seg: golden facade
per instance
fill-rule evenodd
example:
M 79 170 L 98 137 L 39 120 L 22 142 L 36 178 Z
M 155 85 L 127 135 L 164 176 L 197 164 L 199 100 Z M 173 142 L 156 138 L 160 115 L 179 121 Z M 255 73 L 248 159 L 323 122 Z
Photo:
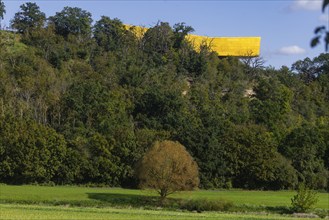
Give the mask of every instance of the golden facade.
M 222 56 L 225 57 L 229 56 L 242 57 L 256 57 L 260 55 L 260 49 L 261 37 L 214 37 L 200 36 L 191 34 L 186 37 L 194 46 L 196 50 L 200 50 L 200 46 L 207 45 L 212 51 L 217 52 L 218 56 Z M 138 37 L 142 37 L 147 30 L 147 28 L 138 26 L 134 26 L 126 25 L 126 27 L 131 29 Z

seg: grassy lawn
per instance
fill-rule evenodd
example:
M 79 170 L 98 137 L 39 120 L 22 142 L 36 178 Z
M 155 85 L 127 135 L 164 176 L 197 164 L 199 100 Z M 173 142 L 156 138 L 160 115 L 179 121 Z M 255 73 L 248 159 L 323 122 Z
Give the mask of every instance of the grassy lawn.
M 290 206 L 290 199 L 296 193 L 292 191 L 256 191 L 234 190 L 202 190 L 190 192 L 181 192 L 170 196 L 169 201 L 174 204 L 181 199 L 188 200 L 200 199 L 215 200 L 221 201 L 222 200 L 231 201 L 234 205 L 233 209 L 229 209 L 231 213 L 211 212 L 194 213 L 187 211 L 179 211 L 174 205 L 161 210 L 158 206 L 158 196 L 152 191 L 131 190 L 118 188 L 100 188 L 69 186 L 58 186 L 54 187 L 29 185 L 25 186 L 18 186 L 0 185 L 0 219 L 156 219 L 254 219 L 297 219 L 290 216 L 292 215 L 277 215 Z M 319 201 L 316 206 L 316 209 L 329 211 L 329 193 L 318 193 Z
M 140 202 L 142 198 L 156 198 L 157 195 L 152 191 L 133 190 L 117 188 L 96 188 L 69 186 L 58 186 L 54 187 L 40 186 L 18 186 L 0 185 L 0 203 L 21 203 L 32 204 L 45 203 L 62 205 L 60 204 L 68 204 L 88 206 L 97 206 L 106 203 L 115 203 L 121 205 L 123 204 L 132 205 L 128 203 Z M 170 198 L 183 199 L 200 199 L 219 200 L 224 199 L 232 202 L 237 205 L 264 206 L 290 206 L 291 198 L 295 193 L 294 191 L 256 191 L 234 190 L 198 190 L 200 191 L 186 192 L 181 192 L 171 195 Z M 325 209 L 329 209 L 329 193 L 318 193 L 319 201 L 316 206 L 316 208 Z
M 250 220 L 296 220 L 296 218 L 292 217 L 273 214 L 267 214 L 263 213 L 257 214 L 233 213 L 225 213 L 211 212 L 197 213 L 177 211 L 150 210 L 136 209 L 126 209 L 104 208 L 91 208 L 51 206 L 30 205 L 0 204 L 0 219 L 23 219 L 27 220 L 48 219 L 54 219 L 58 220 L 65 219 L 85 219 L 83 220 L 91 219 L 95 220 L 104 219 L 110 219 L 123 220 L 134 219 L 146 220 L 150 219 L 167 220 L 173 219 L 177 220 L 202 219 L 222 220 L 227 219 Z M 306 220 L 307 218 L 302 218 Z
M 235 190 L 219 190 L 221 191 L 216 190 L 212 191 L 213 190 L 201 190 L 189 193 L 180 193 L 176 195 L 173 195 L 173 197 L 189 198 L 196 199 L 211 199 L 209 200 L 223 199 L 231 201 L 235 204 L 240 205 L 245 205 L 268 206 L 291 206 L 291 198 L 297 193 L 294 191 L 257 191 Z M 329 209 L 329 193 L 318 193 L 319 197 L 319 201 L 315 207 L 325 209 Z

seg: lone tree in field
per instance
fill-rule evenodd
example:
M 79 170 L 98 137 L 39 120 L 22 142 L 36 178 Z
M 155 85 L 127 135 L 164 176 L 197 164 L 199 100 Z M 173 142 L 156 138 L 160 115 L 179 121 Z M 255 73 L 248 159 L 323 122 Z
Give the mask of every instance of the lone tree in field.
M 146 153 L 138 165 L 137 171 L 137 175 L 140 181 L 141 188 L 148 188 L 155 189 L 160 195 L 162 200 L 166 198 L 168 195 L 178 191 L 192 190 L 197 187 L 199 183 L 198 172 L 198 168 L 197 164 L 186 150 L 184 146 L 177 142 L 169 141 L 163 141 L 161 142 L 156 142 Z

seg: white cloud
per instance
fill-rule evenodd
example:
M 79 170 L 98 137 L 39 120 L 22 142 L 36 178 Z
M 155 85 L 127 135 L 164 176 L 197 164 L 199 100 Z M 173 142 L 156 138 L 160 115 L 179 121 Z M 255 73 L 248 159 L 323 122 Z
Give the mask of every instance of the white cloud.
M 298 55 L 305 54 L 306 52 L 306 50 L 298 46 L 294 45 L 293 46 L 289 46 L 280 48 L 277 53 L 281 55 Z
M 290 5 L 290 9 L 293 10 L 309 10 L 313 11 L 316 10 L 320 11 L 322 7 L 322 1 L 320 0 L 294 0 L 294 2 Z
M 328 21 L 329 23 L 329 15 L 325 14 L 321 14 L 323 15 L 319 16 L 319 21 L 327 23 Z

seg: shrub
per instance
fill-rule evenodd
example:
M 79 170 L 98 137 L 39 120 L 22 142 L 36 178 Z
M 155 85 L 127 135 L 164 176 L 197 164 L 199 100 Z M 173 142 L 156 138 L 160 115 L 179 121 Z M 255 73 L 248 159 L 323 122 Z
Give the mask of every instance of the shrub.
M 317 209 L 319 210 L 315 210 L 315 214 L 321 218 L 326 218 L 328 216 L 329 218 L 329 211 L 321 209 Z
M 198 200 L 189 200 L 182 202 L 181 207 L 179 208 L 184 209 L 191 211 L 195 211 L 199 212 L 206 211 L 226 211 L 230 210 L 233 206 L 233 203 L 229 201 L 221 200 L 213 200 L 202 199 Z
M 293 196 L 293 197 L 291 200 L 292 207 L 292 211 L 297 212 L 306 212 L 314 207 L 314 206 L 318 201 L 317 193 L 316 192 L 312 190 L 307 188 L 304 184 L 301 184 L 298 189 L 297 192 L 297 194 Z

